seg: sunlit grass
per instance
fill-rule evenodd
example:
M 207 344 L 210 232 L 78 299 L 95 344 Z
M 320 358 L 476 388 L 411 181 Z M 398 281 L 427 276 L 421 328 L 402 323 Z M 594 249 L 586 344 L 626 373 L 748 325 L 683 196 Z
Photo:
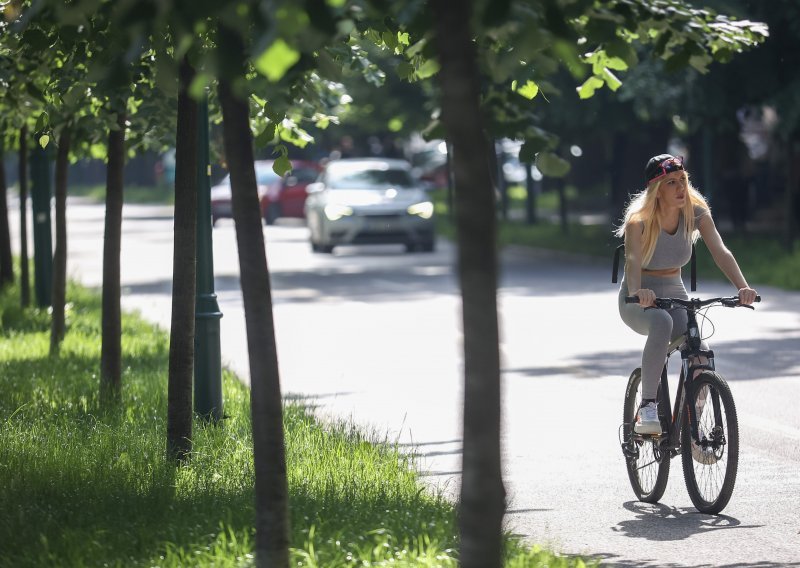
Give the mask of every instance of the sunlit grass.
M 249 393 L 229 371 L 223 374 L 226 419 L 218 426 L 195 422 L 193 460 L 179 468 L 165 460 L 167 354 L 167 334 L 128 314 L 123 321 L 123 405 L 120 411 L 106 412 L 99 407 L 100 305 L 97 296 L 72 285 L 69 290 L 68 331 L 59 359 L 49 358 L 48 312 L 36 308 L 19 309 L 16 287 L 0 292 L 0 393 L 0 567 L 79 566 L 241 567 L 254 565 L 254 482 Z M 411 456 L 400 452 L 396 446 L 345 423 L 321 425 L 301 404 L 285 405 L 285 428 L 290 499 L 292 565 L 313 567 L 364 566 L 409 566 L 448 567 L 457 565 L 457 532 L 454 505 L 422 486 Z M 523 547 L 517 539 L 507 537 L 507 566 L 582 566 L 582 562 Z

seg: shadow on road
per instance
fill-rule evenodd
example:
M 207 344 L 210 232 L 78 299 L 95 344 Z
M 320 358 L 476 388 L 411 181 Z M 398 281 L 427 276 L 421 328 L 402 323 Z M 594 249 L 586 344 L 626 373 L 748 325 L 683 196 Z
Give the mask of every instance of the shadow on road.
M 696 535 L 710 531 L 751 528 L 759 528 L 763 525 L 742 525 L 738 519 L 724 515 L 708 515 L 700 513 L 691 508 L 681 508 L 671 507 L 661 504 L 652 504 L 635 501 L 630 501 L 623 504 L 624 508 L 636 515 L 636 519 L 623 521 L 611 529 L 614 531 L 623 533 L 626 537 L 643 539 L 651 541 L 677 541 L 686 539 Z
M 763 380 L 792 374 L 798 363 L 796 350 L 798 341 L 797 337 L 770 337 L 770 338 L 714 343 L 711 346 L 715 353 L 717 369 L 729 383 L 744 380 Z M 607 351 L 585 354 L 576 354 L 574 361 L 562 366 L 549 366 L 525 368 L 510 368 L 501 370 L 505 374 L 513 374 L 531 378 L 561 375 L 590 379 L 611 376 L 618 376 L 625 382 L 633 370 L 641 364 L 641 349 L 635 349 L 611 353 Z M 677 384 L 680 361 L 679 353 L 670 358 L 670 384 Z M 753 364 L 754 358 L 758 358 L 758 365 Z

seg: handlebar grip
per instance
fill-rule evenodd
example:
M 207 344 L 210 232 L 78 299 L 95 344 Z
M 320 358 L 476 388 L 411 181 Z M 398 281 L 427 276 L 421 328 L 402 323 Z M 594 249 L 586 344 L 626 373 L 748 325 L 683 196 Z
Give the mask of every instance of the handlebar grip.
M 639 297 L 637 296 L 626 296 L 625 299 L 625 303 L 628 304 L 634 303 L 638 304 L 639 302 Z
M 761 296 L 759 295 L 757 295 L 755 299 L 755 302 L 761 302 Z

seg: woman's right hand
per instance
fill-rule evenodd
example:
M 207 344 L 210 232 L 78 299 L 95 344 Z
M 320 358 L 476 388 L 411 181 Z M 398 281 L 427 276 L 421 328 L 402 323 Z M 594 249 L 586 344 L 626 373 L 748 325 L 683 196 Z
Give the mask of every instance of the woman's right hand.
M 639 289 L 630 295 L 639 297 L 639 305 L 642 307 L 649 307 L 653 305 L 656 297 L 655 291 L 648 289 Z

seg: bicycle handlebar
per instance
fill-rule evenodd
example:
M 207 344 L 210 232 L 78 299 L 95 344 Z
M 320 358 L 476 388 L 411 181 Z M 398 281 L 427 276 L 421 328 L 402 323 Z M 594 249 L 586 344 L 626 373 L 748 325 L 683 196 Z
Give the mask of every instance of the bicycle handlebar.
M 671 298 L 656 298 L 653 307 L 664 309 L 670 309 L 674 307 L 692 308 L 697 309 L 713 304 L 718 303 L 727 307 L 748 307 L 752 309 L 752 306 L 740 304 L 738 296 L 731 296 L 729 297 L 720 297 L 703 300 L 696 298 L 691 299 Z M 639 303 L 639 296 L 628 296 L 624 299 L 626 304 Z M 761 302 L 761 296 L 757 294 L 755 302 Z

